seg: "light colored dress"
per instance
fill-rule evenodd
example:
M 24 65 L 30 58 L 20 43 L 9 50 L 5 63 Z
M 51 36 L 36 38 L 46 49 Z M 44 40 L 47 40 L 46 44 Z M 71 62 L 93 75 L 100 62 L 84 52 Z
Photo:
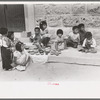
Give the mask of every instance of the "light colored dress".
M 14 57 L 16 57 L 16 61 L 15 64 L 17 61 L 18 66 L 17 64 L 16 69 L 21 71 L 25 70 L 28 64 L 29 55 L 27 51 L 25 49 L 23 52 L 15 51 L 14 53 Z M 28 63 L 26 65 L 22 65 L 26 62 Z

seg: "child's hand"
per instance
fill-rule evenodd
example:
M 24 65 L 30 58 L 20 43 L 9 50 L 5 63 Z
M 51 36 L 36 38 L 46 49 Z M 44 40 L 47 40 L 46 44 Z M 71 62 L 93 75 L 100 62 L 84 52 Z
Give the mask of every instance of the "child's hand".
M 15 44 L 20 41 L 19 40 L 17 37 L 15 40 Z

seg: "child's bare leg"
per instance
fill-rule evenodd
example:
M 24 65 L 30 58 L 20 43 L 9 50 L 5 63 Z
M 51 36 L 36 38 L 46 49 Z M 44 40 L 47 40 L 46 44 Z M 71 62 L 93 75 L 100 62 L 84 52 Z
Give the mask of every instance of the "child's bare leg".
M 69 48 L 67 46 L 67 40 L 65 38 L 64 43 L 64 49 L 65 49 Z
M 39 51 L 43 51 L 43 50 L 40 44 L 38 43 L 36 43 L 36 45 L 39 50 Z
M 58 52 L 58 42 L 55 42 L 55 48 Z

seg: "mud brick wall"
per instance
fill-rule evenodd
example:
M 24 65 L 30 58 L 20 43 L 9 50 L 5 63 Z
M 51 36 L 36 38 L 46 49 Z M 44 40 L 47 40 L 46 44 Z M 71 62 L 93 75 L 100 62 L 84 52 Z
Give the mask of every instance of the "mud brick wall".
M 92 30 L 92 32 L 98 43 L 96 43 L 100 45 L 100 4 L 96 3 L 88 3 L 90 4 L 82 3 L 75 3 L 73 4 L 38 4 L 34 5 L 35 7 L 35 24 L 38 25 L 41 20 L 46 20 L 48 24 L 48 26 L 54 29 L 54 28 L 61 27 L 65 28 L 74 26 L 79 24 L 80 23 L 84 23 L 87 29 L 88 27 L 91 32 Z

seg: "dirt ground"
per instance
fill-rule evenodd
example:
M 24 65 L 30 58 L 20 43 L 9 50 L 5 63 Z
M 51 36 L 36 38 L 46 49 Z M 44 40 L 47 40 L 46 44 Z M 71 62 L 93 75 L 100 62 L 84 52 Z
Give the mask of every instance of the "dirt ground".
M 46 82 L 63 81 L 100 81 L 100 67 L 98 66 L 88 66 L 82 65 L 68 64 L 58 63 L 54 63 L 38 64 L 33 64 L 26 69 L 26 71 L 21 72 L 17 70 L 9 71 L 4 71 L 2 68 L 1 62 L 0 64 L 0 81 L 29 81 Z

